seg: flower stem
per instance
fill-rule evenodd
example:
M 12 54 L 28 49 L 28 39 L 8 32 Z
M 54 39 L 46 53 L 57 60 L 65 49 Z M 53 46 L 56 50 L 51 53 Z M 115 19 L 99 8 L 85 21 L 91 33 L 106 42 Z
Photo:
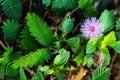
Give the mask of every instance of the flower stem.
M 112 69 L 113 64 L 117 56 L 117 53 L 115 52 L 112 60 L 110 65 L 110 69 Z

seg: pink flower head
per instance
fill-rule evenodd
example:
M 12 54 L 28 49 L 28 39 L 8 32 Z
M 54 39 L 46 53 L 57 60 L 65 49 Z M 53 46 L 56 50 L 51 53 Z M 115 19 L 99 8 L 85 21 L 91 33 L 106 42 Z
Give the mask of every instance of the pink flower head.
M 85 38 L 89 39 L 92 38 L 96 38 L 100 36 L 101 33 L 102 35 L 102 25 L 100 21 L 94 17 L 92 18 L 85 19 L 85 20 L 81 26 L 81 29 L 80 30 Z

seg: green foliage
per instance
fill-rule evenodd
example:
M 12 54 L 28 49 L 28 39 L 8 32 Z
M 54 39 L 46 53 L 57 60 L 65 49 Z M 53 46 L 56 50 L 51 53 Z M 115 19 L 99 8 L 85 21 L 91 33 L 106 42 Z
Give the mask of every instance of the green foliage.
M 3 1 L 5 0 L 0 0 L 0 5 Z
M 110 70 L 109 68 L 101 67 L 97 68 L 94 72 L 93 70 L 92 76 L 92 80 L 107 80 L 109 78 Z
M 66 33 L 70 33 L 72 31 L 74 24 L 73 23 L 73 19 L 69 18 L 65 19 L 65 20 L 62 25 L 62 31 Z
M 42 44 L 46 46 L 50 45 L 54 42 L 53 33 L 48 27 L 46 23 L 42 21 L 43 20 L 38 17 L 40 16 L 38 16 L 34 13 L 28 13 L 26 19 L 27 17 L 27 24 L 29 28 L 29 30 L 32 36 L 33 36 Z
M 39 63 L 42 64 L 46 62 L 44 61 L 48 61 L 50 59 L 51 55 L 50 51 L 47 49 L 39 49 L 33 52 L 30 52 L 30 53 L 17 59 L 13 61 L 13 66 L 12 64 L 13 68 L 24 67 L 30 66 L 31 68 L 34 64 L 35 65 Z
M 82 9 L 86 8 L 87 7 L 92 6 L 93 2 L 93 0 L 79 0 L 78 3 L 78 7 Z
M 45 80 L 44 77 L 40 71 L 38 71 L 32 78 L 32 80 Z
M 1 62 L 0 65 L 0 79 L 2 79 L 5 75 L 4 66 L 2 66 Z
M 116 38 L 116 41 L 119 41 L 120 39 L 120 32 L 116 32 L 115 34 Z
M 64 15 L 66 11 L 71 10 L 77 7 L 77 0 L 51 0 L 51 2 L 52 10 L 59 16 L 63 16 Z M 46 7 L 49 3 L 47 3 L 47 1 L 48 0 L 44 1 L 46 0 L 43 0 L 44 3 L 46 3 Z
M 93 6 L 92 6 L 85 8 L 83 13 L 85 17 L 95 17 L 98 13 L 97 9 Z
M 98 39 L 99 38 L 93 38 L 89 40 L 87 44 L 86 51 L 87 54 L 92 53 L 96 50 Z
M 25 27 L 22 31 L 20 37 L 21 38 L 20 43 L 22 47 L 22 48 L 33 51 L 39 48 L 40 48 L 40 44 L 36 41 L 38 40 L 35 40 L 35 38 L 31 36 L 29 31 L 28 28 L 29 27 Z
M 111 30 L 112 28 L 113 30 L 114 23 L 114 19 L 112 15 L 112 13 L 107 10 L 104 10 L 101 15 L 100 17 L 100 21 L 101 21 L 103 25 L 102 26 L 102 31 L 105 33 Z
M 76 0 L 54 0 L 52 4 L 52 9 L 62 9 L 60 8 L 65 9 L 69 9 L 67 10 L 72 9 L 73 9 L 77 7 L 77 3 Z
M 117 53 L 120 54 L 120 32 L 119 32 L 119 29 L 120 29 L 120 18 L 117 18 L 115 28 L 116 30 L 114 30 L 114 17 L 110 11 L 106 10 L 103 11 L 102 14 L 101 13 L 98 15 L 98 12 L 100 12 L 100 11 L 96 11 L 100 9 L 95 9 L 98 8 L 98 6 L 96 6 L 96 3 L 94 4 L 94 0 L 0 0 L 0 5 L 3 12 L 0 12 L 0 23 L 2 26 L 1 26 L 1 30 L 2 32 L 0 32 L 0 41 L 1 48 L 0 48 L 0 78 L 1 80 L 5 79 L 5 80 L 27 80 L 27 78 L 32 80 L 45 80 L 46 79 L 55 78 L 55 80 L 71 79 L 69 78 L 69 74 L 71 74 L 72 71 L 81 65 L 81 67 L 88 67 L 88 71 L 90 70 L 90 67 L 92 67 L 93 71 L 91 80 L 107 80 L 109 78 L 110 69 L 106 68 L 108 65 L 110 65 L 110 62 L 112 60 L 113 57 L 111 57 L 113 54 L 110 54 L 110 52 Z M 80 25 L 81 27 L 83 19 L 85 19 L 86 17 L 91 18 L 91 17 L 101 17 L 99 19 L 102 24 L 102 33 L 100 37 L 96 38 L 87 39 L 87 40 L 83 37 L 85 35 L 81 34 L 80 29 L 78 29 Z M 34 73 L 33 75 L 26 74 L 26 70 L 28 74 L 30 70 L 33 70 Z M 74 66 L 74 69 L 73 69 L 74 61 L 76 63 L 77 66 Z M 101 59 L 100 63 L 101 62 L 99 66 L 99 61 L 97 61 L 98 58 L 100 60 Z M 89 76 L 90 74 L 85 74 L 85 76 Z M 22 12 L 22 4 L 24 12 Z M 26 70 L 24 70 L 24 67 L 27 67 Z M 105 0 L 102 0 L 103 2 L 107 2 Z M 73 32 L 73 27 L 75 27 Z M 28 68 L 30 68 L 30 70 L 27 70 Z M 84 32 L 87 32 L 87 30 L 84 31 Z M 12 47 L 8 47 L 8 46 L 12 46 Z M 115 52 L 112 51 L 114 49 Z M 95 66 L 91 66 L 95 64 Z M 31 12 L 28 12 L 28 11 L 31 11 Z M 87 20 L 86 20 L 86 23 L 87 23 Z M 88 34 L 88 37 L 90 33 Z M 97 62 L 98 62 L 98 65 L 97 65 Z M 94 68 L 96 67 L 97 69 Z M 89 25 L 89 23 L 87 25 Z
M 4 52 L 2 59 L 2 64 L 7 64 L 11 59 L 13 51 L 13 48 L 8 47 L 7 49 L 6 47 L 6 52 Z
M 115 33 L 116 32 L 111 31 L 113 32 L 111 32 L 107 35 L 105 36 L 103 41 L 102 42 L 101 46 L 104 48 L 106 46 L 111 46 L 115 45 L 116 40 Z
M 97 15 L 98 13 L 97 9 L 93 6 L 92 7 L 93 1 L 94 0 L 79 0 L 78 3 L 78 7 L 81 9 L 83 9 L 83 13 L 85 17 L 92 17 Z
M 103 54 L 104 58 L 103 66 L 104 65 L 109 65 L 110 61 L 111 57 L 110 59 L 110 54 L 108 49 L 107 46 L 113 47 L 114 46 L 115 48 L 116 40 L 116 39 L 114 31 L 111 32 L 105 36 L 101 43 L 100 47 L 99 48 L 100 53 Z M 117 45 L 116 48 L 118 48 Z
M 82 41 L 81 37 L 83 37 L 81 35 L 77 35 L 74 37 L 72 37 L 66 40 L 67 44 L 69 45 L 74 53 L 78 53 L 81 49 L 81 44 L 80 44 Z
M 20 80 L 27 80 L 27 79 L 24 71 L 21 67 L 19 73 L 20 71 Z
M 99 50 L 101 55 L 103 55 L 103 60 L 104 58 L 103 63 L 104 64 L 101 64 L 106 66 L 109 65 L 111 57 L 110 58 L 110 54 L 108 48 L 104 47 L 105 48 L 100 48 Z
M 55 41 L 54 44 L 54 48 L 59 49 L 60 49 L 61 45 L 61 41 Z
M 16 22 L 13 20 L 9 21 L 11 20 L 7 20 L 2 27 L 2 31 L 7 39 L 8 40 L 12 41 L 16 41 L 16 40 L 18 37 L 20 29 L 20 25 Z M 9 34 L 9 35 L 8 36 L 8 34 Z
M 77 66 L 81 66 L 80 65 L 83 61 L 84 57 L 84 53 L 82 49 L 81 52 L 72 60 L 75 61 L 77 64 Z
M 39 66 L 39 70 L 44 73 L 44 75 L 52 74 L 50 72 L 50 66 L 46 66 L 48 65 L 44 66 Z
M 116 52 L 120 53 L 120 47 L 119 49 L 120 43 L 120 41 L 116 41 L 116 39 L 115 32 L 113 31 L 111 32 L 106 36 L 105 37 L 103 41 L 102 40 L 101 48 L 106 48 L 104 47 L 109 46 L 113 48 Z
M 59 53 L 55 58 L 53 63 L 58 66 L 64 66 L 67 62 L 70 56 L 70 52 L 69 52 L 62 48 L 63 49 L 61 49 L 57 52 Z
M 46 7 L 50 5 L 51 4 L 51 0 L 42 0 L 42 2 L 45 6 L 46 4 Z
M 93 59 L 92 55 L 86 55 L 84 58 L 83 65 L 87 65 L 88 69 L 89 68 L 91 67 L 93 63 Z
M 57 80 L 64 80 L 65 75 L 62 73 L 61 73 L 57 75 Z
M 116 52 L 120 54 L 120 41 L 117 41 L 112 47 Z
M 11 64 L 6 64 L 8 65 L 5 65 L 4 69 L 6 76 L 15 77 L 17 77 L 18 73 L 18 69 L 13 69 L 11 66 Z
M 45 13 L 44 5 L 42 5 L 43 3 L 42 2 L 44 1 L 40 0 L 36 0 L 36 1 L 32 3 L 33 8 L 33 12 L 34 12 L 40 16 L 41 16 L 42 18 Z
M 1 72 L 0 76 L 6 76 L 16 78 L 18 74 L 18 69 L 14 69 L 10 66 L 12 65 L 8 63 L 9 64 L 1 64 L 0 62 L 0 74 Z M 0 77 L 0 79 L 1 79 L 1 78 Z
M 4 12 L 9 18 L 9 19 L 13 18 L 11 19 L 19 20 L 21 16 L 22 12 L 22 5 L 20 1 L 21 0 L 2 0 L 1 2 L 0 0 L 0 5 L 1 5 Z
M 116 30 L 120 29 L 120 18 L 118 18 L 118 20 L 116 22 Z

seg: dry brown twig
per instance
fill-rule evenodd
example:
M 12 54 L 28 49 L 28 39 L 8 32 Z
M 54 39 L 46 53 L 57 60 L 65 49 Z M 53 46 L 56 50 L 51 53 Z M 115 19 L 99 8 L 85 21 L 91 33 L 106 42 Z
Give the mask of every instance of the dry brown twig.
M 79 9 L 77 8 L 75 8 L 72 12 L 68 12 L 62 20 L 62 21 L 59 26 L 58 29 L 60 29 L 65 19 L 69 17 L 71 15 L 76 11 Z
M 117 56 L 117 53 L 115 52 L 113 57 L 111 61 L 110 68 L 111 70 L 113 66 L 113 64 Z
M 31 74 L 29 75 L 34 75 L 36 73 L 32 70 L 31 70 L 27 67 L 23 68 Z
M 5 51 L 6 49 L 6 47 L 2 41 L 0 39 L 0 44 Z

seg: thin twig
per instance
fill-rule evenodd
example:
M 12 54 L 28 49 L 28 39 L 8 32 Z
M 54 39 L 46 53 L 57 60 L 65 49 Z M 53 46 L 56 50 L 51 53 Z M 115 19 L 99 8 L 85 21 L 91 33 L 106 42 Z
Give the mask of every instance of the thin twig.
M 73 33 L 77 30 L 81 23 L 78 23 L 74 29 L 73 29 L 72 33 Z
M 8 42 L 7 42 L 5 37 L 3 38 L 6 46 L 9 46 Z
M 43 21 L 44 19 L 48 13 L 47 9 L 42 19 Z
M 51 80 L 55 80 L 55 76 L 54 78 L 51 74 L 50 79 Z
M 30 0 L 29 5 L 30 12 L 32 10 L 31 5 L 32 7 L 32 0 Z
M 72 12 L 68 12 L 63 19 L 58 28 L 59 30 L 62 25 L 65 19 L 71 15 L 77 10 L 79 9 L 77 8 L 75 8 Z
M 5 51 L 6 49 L 6 47 L 0 39 L 0 44 Z
M 34 75 L 35 72 L 32 70 L 31 70 L 27 67 L 23 68 L 28 71 L 31 75 Z
M 80 8 L 76 8 L 71 12 L 70 16 L 72 14 Z
M 117 56 L 117 53 L 115 52 L 112 60 L 110 65 L 110 69 L 112 69 L 113 64 Z

